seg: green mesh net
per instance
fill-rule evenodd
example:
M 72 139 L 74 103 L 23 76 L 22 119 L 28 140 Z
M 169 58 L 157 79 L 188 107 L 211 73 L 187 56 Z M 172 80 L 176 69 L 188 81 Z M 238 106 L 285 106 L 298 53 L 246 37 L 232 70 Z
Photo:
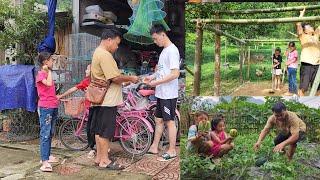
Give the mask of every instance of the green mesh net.
M 128 0 L 128 2 L 133 11 L 132 15 L 129 19 L 131 24 L 130 25 L 127 33 L 125 35 L 124 33 L 124 38 L 129 41 L 141 44 L 153 44 L 153 42 L 152 38 L 150 34 L 150 28 L 151 28 L 153 24 L 162 24 L 168 32 L 170 29 L 164 20 L 166 14 L 167 13 L 161 10 L 164 6 L 164 3 L 160 0 L 141 0 L 135 4 L 132 3 L 131 0 Z

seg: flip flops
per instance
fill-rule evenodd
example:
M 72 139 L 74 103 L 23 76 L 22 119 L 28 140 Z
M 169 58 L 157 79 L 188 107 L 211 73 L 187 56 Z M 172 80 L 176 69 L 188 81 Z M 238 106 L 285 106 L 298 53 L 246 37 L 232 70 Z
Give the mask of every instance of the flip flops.
M 171 155 L 167 153 L 164 153 L 161 157 L 156 160 L 161 161 L 167 161 L 175 159 L 177 156 L 175 155 Z
M 101 170 L 105 169 L 112 170 L 121 170 L 125 169 L 125 167 L 121 165 L 116 163 L 117 162 L 112 162 L 105 167 L 100 167 L 99 165 L 99 169 Z
M 116 160 L 117 159 L 113 157 L 109 157 L 109 158 L 111 162 L 115 162 Z M 98 168 L 99 164 L 99 163 L 94 162 L 94 166 L 97 166 Z
M 146 155 L 157 155 L 159 153 L 148 152 L 150 151 L 146 152 Z
M 88 153 L 87 158 L 92 159 L 96 156 L 96 151 L 94 150 L 92 150 Z

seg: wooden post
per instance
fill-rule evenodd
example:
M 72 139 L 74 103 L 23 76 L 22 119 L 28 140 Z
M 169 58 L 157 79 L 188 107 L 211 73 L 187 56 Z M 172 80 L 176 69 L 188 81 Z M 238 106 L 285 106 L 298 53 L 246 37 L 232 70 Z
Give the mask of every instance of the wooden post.
M 272 90 L 274 93 L 275 89 L 275 74 L 273 72 L 273 68 L 274 70 L 273 65 L 273 54 L 275 51 L 275 43 L 273 43 L 271 57 L 271 66 L 272 80 Z
M 303 10 L 304 8 L 307 10 L 313 10 L 320 9 L 320 5 L 311 5 L 309 6 L 303 6 L 285 7 L 275 8 L 259 9 L 255 9 L 237 10 L 225 10 L 215 11 L 212 13 L 226 14 L 230 15 L 231 14 L 248 14 L 265 13 L 271 13 L 282 12 L 295 11 L 297 12 Z
M 227 60 L 227 38 L 225 38 L 224 51 L 224 65 L 226 68 Z
M 250 51 L 250 45 L 248 48 L 248 53 L 247 66 L 247 80 L 251 81 L 250 80 L 250 60 L 251 56 Z
M 199 96 L 200 94 L 200 89 L 201 73 L 202 55 L 202 51 L 203 33 L 203 29 L 200 20 L 196 22 L 196 44 L 195 53 L 194 70 L 194 86 L 193 95 L 195 96 Z
M 221 82 L 221 74 L 220 70 L 221 60 L 221 37 L 219 33 L 215 32 L 215 57 L 214 80 L 214 96 L 220 96 Z M 221 26 L 220 24 L 215 24 L 215 28 L 219 30 L 220 30 Z M 216 13 L 215 18 L 219 19 L 221 15 L 217 14 Z
M 311 89 L 309 97 L 310 96 L 315 96 L 318 88 L 320 84 L 320 67 L 319 67 L 315 78 Z
M 240 46 L 239 59 L 239 64 L 240 62 L 239 69 L 240 74 L 239 77 L 240 83 L 243 83 L 243 75 L 242 71 L 243 67 L 242 69 L 242 64 L 244 56 L 244 49 L 243 45 Z
M 318 21 L 320 20 L 320 16 L 310 16 L 308 17 L 294 17 L 280 18 L 276 18 L 258 19 L 215 19 L 203 19 L 201 20 L 205 23 L 220 24 L 271 24 L 286 23 L 303 22 L 307 21 L 308 22 L 314 21 Z M 190 21 L 193 22 L 197 22 L 194 19 Z

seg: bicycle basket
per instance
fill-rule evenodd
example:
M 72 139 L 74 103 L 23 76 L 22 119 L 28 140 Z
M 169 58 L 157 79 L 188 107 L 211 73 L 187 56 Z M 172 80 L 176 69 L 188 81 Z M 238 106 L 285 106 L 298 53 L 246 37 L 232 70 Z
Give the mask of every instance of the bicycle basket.
M 64 101 L 65 114 L 73 117 L 77 117 L 85 111 L 85 97 L 71 97 L 73 98 L 69 98 Z

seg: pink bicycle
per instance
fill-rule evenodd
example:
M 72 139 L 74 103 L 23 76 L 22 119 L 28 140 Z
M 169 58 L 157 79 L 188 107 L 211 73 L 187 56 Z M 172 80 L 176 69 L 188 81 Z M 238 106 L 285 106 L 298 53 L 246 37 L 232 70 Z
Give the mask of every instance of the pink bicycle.
M 120 106 L 118 108 L 116 123 L 116 130 L 114 140 L 119 140 L 121 147 L 129 154 L 141 156 L 147 152 L 152 142 L 153 138 L 155 125 L 154 114 L 156 106 L 156 101 L 150 101 L 149 97 L 154 94 L 154 90 L 146 90 L 141 88 L 141 84 L 136 88 L 132 88 L 127 92 L 125 94 L 125 102 Z M 88 148 L 86 129 L 88 113 L 88 108 L 85 112 L 77 116 L 73 114 L 73 118 L 65 120 L 60 127 L 59 132 L 59 138 L 64 146 L 71 150 L 84 150 Z M 169 142 L 167 129 L 166 127 L 160 142 L 161 147 Z M 180 116 L 179 111 L 176 111 L 176 116 L 175 120 L 177 128 L 177 139 L 179 139 L 179 122 Z M 71 106 L 79 106 L 79 102 L 75 102 L 75 105 L 68 105 Z M 68 99 L 62 101 L 68 102 L 76 99 Z M 68 106 L 65 102 L 65 108 Z M 82 112 L 79 109 L 78 112 Z
M 131 90 L 127 93 L 126 98 L 125 104 L 129 105 L 129 107 L 141 107 L 145 109 L 148 113 L 146 117 L 143 118 L 145 118 L 149 121 L 154 129 L 156 125 L 155 120 L 156 102 L 157 104 L 156 100 L 148 100 L 147 104 L 141 105 L 139 105 L 139 100 L 137 99 L 150 99 L 149 97 L 155 94 L 155 91 L 153 90 L 145 84 L 141 83 L 135 88 L 131 88 Z M 167 127 L 165 127 L 162 136 L 160 140 L 160 147 L 162 147 L 168 144 L 169 144 L 169 136 Z M 177 108 L 176 110 L 176 114 L 175 119 L 174 119 L 177 130 L 177 141 L 179 141 L 180 137 L 180 113 Z M 153 136 L 152 139 L 153 141 Z
M 136 156 L 140 156 L 145 154 L 148 150 L 152 142 L 152 138 L 154 130 L 150 122 L 146 119 L 148 112 L 145 110 L 136 110 L 124 111 L 124 106 L 120 106 L 118 110 L 116 121 L 116 129 L 114 137 L 114 140 L 119 140 L 120 144 L 124 151 L 128 153 Z M 63 145 L 69 149 L 74 150 L 83 150 L 88 148 L 86 129 L 87 124 L 88 112 L 89 112 L 87 108 L 82 115 L 64 121 L 60 127 L 59 132 L 59 138 Z M 68 99 L 64 102 L 72 101 L 72 99 Z

